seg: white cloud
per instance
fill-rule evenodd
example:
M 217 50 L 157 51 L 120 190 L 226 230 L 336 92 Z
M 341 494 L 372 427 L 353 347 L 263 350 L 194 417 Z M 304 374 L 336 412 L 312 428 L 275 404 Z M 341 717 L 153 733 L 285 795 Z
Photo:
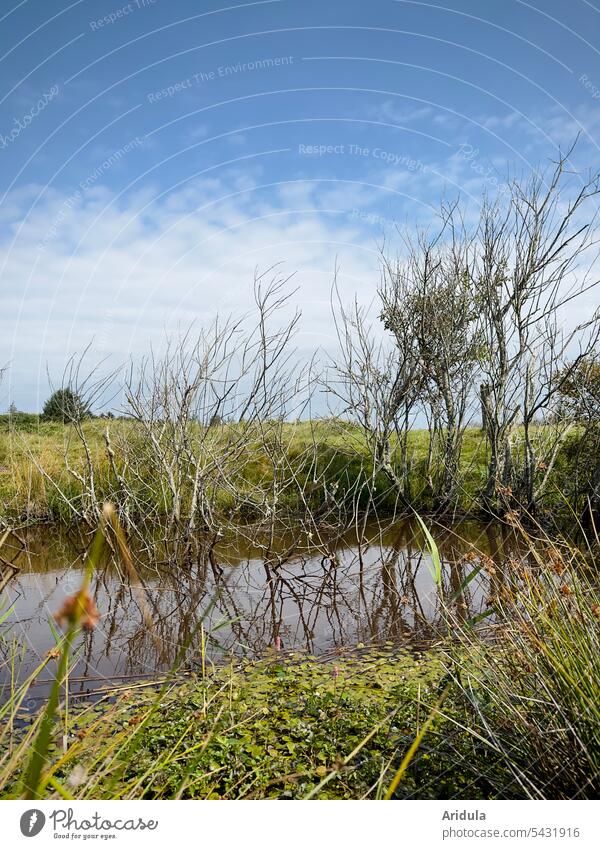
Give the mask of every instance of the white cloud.
M 217 313 L 243 313 L 251 307 L 253 272 L 282 261 L 282 274 L 296 272 L 297 302 L 303 312 L 302 331 L 297 343 L 308 350 L 331 344 L 333 338 L 329 307 L 329 297 L 336 255 L 341 268 L 340 283 L 349 299 L 357 289 L 370 301 L 377 281 L 376 250 L 362 223 L 350 214 L 358 202 L 367 203 L 365 193 L 342 184 L 292 183 L 267 191 L 251 187 L 256 176 L 232 172 L 227 179 L 198 181 L 163 196 L 149 189 L 119 199 L 104 188 L 96 187 L 74 201 L 52 190 L 28 213 L 33 191 L 25 189 L 9 198 L 3 213 L 15 240 L 6 239 L 0 248 L 0 265 L 3 269 L 0 328 L 6 346 L 3 358 L 11 363 L 1 402 L 13 401 L 25 408 L 37 408 L 47 393 L 46 366 L 57 380 L 68 357 L 95 339 L 89 357 L 109 355 L 115 364 L 147 351 L 151 343 L 159 346 L 166 332 L 191 322 L 208 323 Z M 339 211 L 322 213 L 321 207 Z
M 475 216 L 483 189 L 495 190 L 487 169 L 502 159 L 487 159 L 481 152 L 468 159 L 452 148 L 446 157 L 420 165 L 386 164 L 374 156 L 356 159 L 357 169 L 346 169 L 348 156 L 341 165 L 347 180 L 308 180 L 308 163 L 298 158 L 297 178 L 264 188 L 275 181 L 269 168 L 246 159 L 218 175 L 190 181 L 166 193 L 151 185 L 119 196 L 98 184 L 76 196 L 47 189 L 36 204 L 41 187 L 33 184 L 12 192 L 0 208 L 0 218 L 5 236 L 0 246 L 1 289 L 0 332 L 4 341 L 0 365 L 10 361 L 10 372 L 0 388 L 0 409 L 12 401 L 24 409 L 38 409 L 48 392 L 46 369 L 58 380 L 67 359 L 94 340 L 90 358 L 109 355 L 114 365 L 147 352 L 151 344 L 159 347 L 166 333 L 191 323 L 207 323 L 218 313 L 244 313 L 251 307 L 253 272 L 281 262 L 283 274 L 296 273 L 297 303 L 304 313 L 298 343 L 305 353 L 335 343 L 328 298 L 337 259 L 342 297 L 350 301 L 356 291 L 362 303 L 372 303 L 378 279 L 377 251 L 383 235 L 394 238 L 394 226 L 434 225 L 438 198 L 462 196 L 468 204 L 468 217 Z M 502 180 L 502 169 L 490 168 L 493 178 Z M 598 296 L 594 293 L 586 301 L 591 307 Z

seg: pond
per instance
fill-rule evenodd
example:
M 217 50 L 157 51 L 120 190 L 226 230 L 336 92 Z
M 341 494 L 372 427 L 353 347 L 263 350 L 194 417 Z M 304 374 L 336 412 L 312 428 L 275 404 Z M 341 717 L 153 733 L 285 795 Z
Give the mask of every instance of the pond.
M 141 567 L 139 585 L 132 585 L 123 566 L 108 559 L 93 577 L 91 589 L 100 613 L 99 625 L 79 638 L 75 665 L 69 679 L 72 696 L 102 691 L 111 684 L 155 677 L 169 668 L 182 646 L 186 646 L 186 663 L 192 666 L 200 663 L 203 638 L 208 659 L 223 663 L 233 656 L 260 656 L 270 651 L 299 650 L 320 656 L 358 647 L 390 643 L 418 648 L 448 633 L 448 607 L 457 621 L 474 620 L 482 630 L 491 628 L 490 605 L 514 559 L 527 556 L 508 527 L 471 521 L 445 525 L 433 523 L 430 527 L 442 560 L 441 580 L 438 584 L 428 544 L 417 522 L 402 521 L 382 531 L 369 526 L 359 547 L 355 534 L 347 534 L 326 550 L 311 543 L 291 547 L 283 534 L 269 552 L 241 534 L 219 542 L 209 556 L 187 567 Z M 5 698 L 11 681 L 23 680 L 54 646 L 53 616 L 81 584 L 85 544 L 81 538 L 49 528 L 37 528 L 25 534 L 26 549 L 13 559 L 20 570 L 3 591 L 2 608 L 15 607 L 0 629 L 0 680 Z M 45 696 L 55 667 L 51 660 L 30 691 L 26 708 L 34 709 L 36 700 Z

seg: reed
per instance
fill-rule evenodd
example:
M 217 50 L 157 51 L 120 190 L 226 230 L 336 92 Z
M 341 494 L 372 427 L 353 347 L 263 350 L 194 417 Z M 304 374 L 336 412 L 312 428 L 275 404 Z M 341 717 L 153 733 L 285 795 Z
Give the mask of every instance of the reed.
M 517 522 L 517 530 L 529 542 L 529 557 L 509 565 L 504 586 L 497 583 L 493 603 L 496 620 L 495 638 L 492 645 L 481 645 L 469 627 L 457 627 L 460 646 L 447 654 L 447 667 L 457 692 L 461 694 L 469 717 L 468 729 L 501 767 L 490 781 L 499 798 L 515 796 L 527 798 L 574 799 L 596 798 L 600 789 L 600 613 L 595 543 L 585 550 L 565 540 L 556 542 L 539 529 L 535 536 Z

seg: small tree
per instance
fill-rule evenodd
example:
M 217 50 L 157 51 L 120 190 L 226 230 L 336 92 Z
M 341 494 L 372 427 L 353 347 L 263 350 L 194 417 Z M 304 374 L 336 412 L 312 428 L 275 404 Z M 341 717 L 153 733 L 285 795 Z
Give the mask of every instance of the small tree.
M 482 370 L 481 404 L 490 457 L 485 497 L 489 506 L 504 504 L 511 494 L 532 513 L 536 510 L 545 491 L 561 447 L 571 427 L 571 421 L 555 416 L 559 393 L 582 362 L 596 349 L 600 335 L 600 311 L 587 316 L 571 330 L 563 328 L 564 308 L 600 282 L 596 276 L 598 214 L 596 206 L 600 188 L 600 172 L 582 176 L 579 186 L 572 192 L 571 149 L 549 169 L 534 173 L 527 181 L 511 180 L 506 201 L 483 204 L 477 239 L 478 246 L 473 275 L 485 343 Z M 579 350 L 575 359 L 567 360 L 572 350 Z
M 574 420 L 585 426 L 591 423 L 600 423 L 600 355 L 579 360 L 574 367 L 568 366 L 559 376 L 559 392 L 563 404 Z
M 67 387 L 54 391 L 45 404 L 43 410 L 43 418 L 55 421 L 60 421 L 64 423 L 71 422 L 80 422 L 91 415 L 91 411 L 82 397 L 71 389 Z
M 464 434 L 468 421 L 473 382 L 482 352 L 483 342 L 479 319 L 479 307 L 471 278 L 472 242 L 461 221 L 452 218 L 458 208 L 454 206 L 441 208 L 441 228 L 431 236 L 425 232 L 418 232 L 416 238 L 404 237 L 406 257 L 394 265 L 383 257 L 384 279 L 379 292 L 382 304 L 381 320 L 403 350 L 406 336 L 415 344 L 418 366 L 416 378 L 421 389 L 420 402 L 430 421 L 430 440 L 428 464 L 428 476 L 440 507 L 447 507 L 457 498 L 460 485 L 460 456 Z M 437 467 L 433 476 L 429 474 L 433 456 Z
M 343 403 L 341 414 L 350 417 L 362 429 L 372 462 L 373 485 L 378 473 L 382 472 L 388 479 L 401 501 L 408 505 L 411 499 L 408 451 L 408 435 L 414 410 L 420 393 L 418 350 L 404 304 L 399 304 L 394 314 L 393 341 L 389 338 L 380 339 L 369 322 L 367 311 L 355 301 L 347 310 L 338 302 L 339 306 L 333 305 L 334 320 L 339 343 L 339 352 L 332 364 L 332 376 L 325 379 L 324 384 L 328 393 Z M 337 296 L 337 283 L 333 289 Z

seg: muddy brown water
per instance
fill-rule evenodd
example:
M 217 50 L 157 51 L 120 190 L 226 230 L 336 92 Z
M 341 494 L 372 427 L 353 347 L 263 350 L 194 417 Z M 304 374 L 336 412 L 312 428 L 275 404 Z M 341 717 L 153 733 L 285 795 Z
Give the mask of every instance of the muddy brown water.
M 182 645 L 188 645 L 185 662 L 190 666 L 201 663 L 201 621 L 206 639 L 206 656 L 218 662 L 234 656 L 260 656 L 276 647 L 322 655 L 342 649 L 388 643 L 418 647 L 447 633 L 448 625 L 442 609 L 448 605 L 459 620 L 475 619 L 488 611 L 490 595 L 498 591 L 512 560 L 526 555 L 510 530 L 503 526 L 470 521 L 449 525 L 432 524 L 431 529 L 442 559 L 441 583 L 436 583 L 428 544 L 416 522 L 404 521 L 380 533 L 368 527 L 368 543 L 358 546 L 352 534 L 346 535 L 327 553 L 308 542 L 305 550 L 291 553 L 284 537 L 275 548 L 290 555 L 279 566 L 269 565 L 260 548 L 247 542 L 243 535 L 217 545 L 211 558 L 176 568 L 145 567 L 140 571 L 145 590 L 133 587 L 121 565 L 108 561 L 94 574 L 91 589 L 101 616 L 97 628 L 80 636 L 69 688 L 73 696 L 98 692 L 115 683 L 155 677 L 169 668 Z M 15 606 L 0 630 L 0 683 L 5 699 L 12 681 L 24 680 L 56 643 L 50 623 L 65 599 L 81 586 L 85 541 L 55 529 L 40 528 L 26 534 L 27 549 L 14 560 L 20 569 L 2 593 L 2 610 Z M 46 695 L 56 662 L 50 661 L 27 696 L 26 709 L 32 709 Z M 470 573 L 481 565 L 476 578 L 464 585 Z M 483 616 L 478 626 L 485 630 L 489 621 Z

